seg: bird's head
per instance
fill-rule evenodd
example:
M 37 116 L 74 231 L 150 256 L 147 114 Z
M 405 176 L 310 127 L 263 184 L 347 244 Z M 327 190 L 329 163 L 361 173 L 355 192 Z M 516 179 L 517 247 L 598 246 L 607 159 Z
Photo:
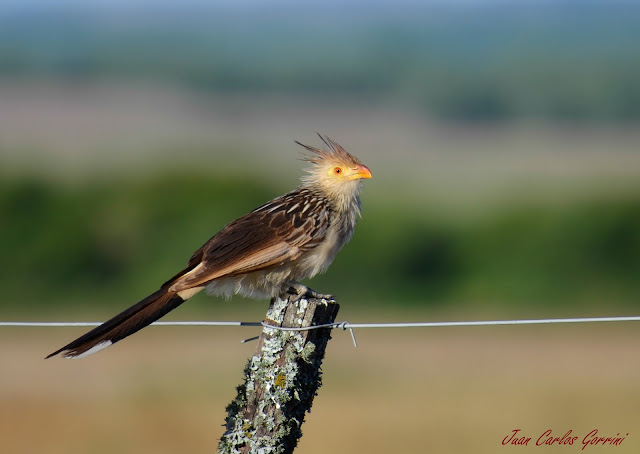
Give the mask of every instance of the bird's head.
M 325 136 L 317 134 L 326 146 L 326 149 L 320 149 L 295 141 L 300 145 L 312 153 L 303 159 L 313 164 L 306 170 L 308 174 L 302 178 L 303 185 L 317 188 L 323 191 L 328 197 L 337 197 L 341 199 L 357 197 L 359 193 L 361 179 L 373 178 L 369 168 L 331 139 Z

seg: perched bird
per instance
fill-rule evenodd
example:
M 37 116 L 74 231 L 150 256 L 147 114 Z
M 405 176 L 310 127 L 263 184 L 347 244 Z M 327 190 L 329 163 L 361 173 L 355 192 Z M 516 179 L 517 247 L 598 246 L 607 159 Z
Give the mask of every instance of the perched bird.
M 325 297 L 297 282 L 325 271 L 332 262 L 338 252 L 351 238 L 360 212 L 360 198 L 361 180 L 372 177 L 371 170 L 328 137 L 318 134 L 327 148 L 320 149 L 295 141 L 311 153 L 303 159 L 312 164 L 296 189 L 261 206 L 227 225 L 195 252 L 184 269 L 162 285 L 158 290 L 116 316 L 51 354 L 47 358 L 62 353 L 65 358 L 81 358 L 101 350 L 123 339 L 157 320 L 205 288 L 212 294 L 228 297 L 237 294 L 253 298 L 272 298 L 288 293 L 298 298 L 304 296 Z

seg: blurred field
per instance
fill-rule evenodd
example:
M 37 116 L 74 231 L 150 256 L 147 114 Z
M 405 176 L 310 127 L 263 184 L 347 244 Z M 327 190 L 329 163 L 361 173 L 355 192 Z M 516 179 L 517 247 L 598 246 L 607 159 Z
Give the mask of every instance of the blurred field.
M 354 301 L 363 298 L 382 303 L 391 295 L 413 304 L 471 303 L 477 301 L 508 305 L 596 304 L 603 300 L 615 306 L 636 304 L 640 288 L 636 277 L 640 270 L 640 130 L 633 126 L 558 126 L 526 123 L 487 125 L 437 125 L 410 111 L 378 110 L 355 104 L 316 105 L 307 99 L 263 98 L 201 96 L 196 98 L 184 91 L 89 84 L 67 91 L 59 85 L 13 84 L 0 89 L 0 135 L 4 143 L 0 187 L 0 229 L 8 233 L 0 238 L 0 265 L 7 270 L 0 278 L 6 297 L 0 304 L 15 313 L 56 301 L 65 303 L 107 302 L 147 292 L 186 261 L 190 253 L 231 220 L 298 184 L 300 150 L 291 140 L 315 141 L 309 127 L 330 133 L 374 169 L 374 179 L 366 183 L 363 193 L 363 219 L 352 244 L 339 256 L 330 274 L 317 279 L 313 284 Z
M 301 151 L 292 140 L 313 142 L 316 130 L 334 137 L 376 169 L 376 183 L 367 186 L 367 192 L 389 203 L 391 198 L 410 197 L 407 202 L 428 200 L 459 205 L 465 202 L 512 201 L 514 197 L 544 199 L 589 198 L 601 192 L 618 194 L 639 189 L 640 157 L 637 152 L 640 133 L 637 123 L 558 123 L 532 120 L 488 124 L 440 123 L 414 109 L 383 103 L 369 103 L 338 96 L 309 96 L 196 93 L 160 84 L 88 82 L 78 86 L 70 83 L 0 80 L 0 177 L 31 175 L 57 182 L 97 180 L 109 182 L 124 177 L 137 177 L 165 171 L 200 172 L 215 177 L 227 172 L 286 189 L 295 184 L 301 163 L 297 159 Z M 468 202 L 461 209 L 470 209 Z
M 588 448 L 584 451 L 626 453 L 638 452 L 640 364 L 635 360 L 640 343 L 634 326 L 517 327 L 356 331 L 360 347 L 354 350 L 348 333 L 335 332 L 324 365 L 324 383 L 303 428 L 303 437 L 296 453 L 476 452 L 489 453 L 527 449 L 501 446 L 501 440 L 517 427 L 534 439 L 549 428 L 559 437 L 570 429 L 581 438 L 596 427 L 602 434 L 630 433 L 621 446 Z M 0 331 L 0 359 L 4 365 L 0 378 L 0 433 L 2 452 L 66 454 L 99 453 L 213 453 L 224 422 L 225 407 L 233 397 L 245 363 L 256 344 L 241 345 L 238 341 L 253 334 L 254 329 L 202 329 L 155 327 L 148 330 L 103 353 L 82 361 L 42 360 L 50 350 L 79 333 L 81 329 L 25 329 Z M 577 452 L 582 445 L 556 448 L 560 451 Z
M 637 151 L 638 129 L 631 127 L 559 127 L 530 124 L 479 128 L 466 125 L 428 127 L 416 116 L 322 107 L 273 111 L 254 106 L 240 124 L 259 135 L 242 136 L 240 129 L 218 129 L 188 120 L 175 130 L 203 129 L 163 147 L 173 131 L 165 131 L 153 103 L 167 95 L 157 92 L 136 105 L 144 114 L 131 116 L 131 122 L 113 123 L 132 96 L 117 97 L 118 90 L 89 102 L 88 112 L 64 103 L 68 117 L 47 130 L 48 115 L 32 117 L 38 134 L 22 131 L 10 120 L 25 96 L 3 111 L 4 165 L 0 191 L 3 300 L 0 319 L 102 320 L 146 293 L 186 261 L 188 254 L 224 223 L 296 184 L 299 164 L 291 135 L 311 125 L 340 139 L 372 167 L 375 177 L 364 189 L 364 216 L 353 241 L 339 256 L 328 274 L 309 283 L 317 289 L 337 293 L 343 305 L 342 318 L 355 322 L 635 314 L 638 302 L 640 170 Z M 347 333 L 336 332 L 325 362 L 324 385 L 304 426 L 298 453 L 408 452 L 485 453 L 518 449 L 499 444 L 516 427 L 535 439 L 548 428 L 560 437 L 569 429 L 581 437 L 596 427 L 605 436 L 630 433 L 622 446 L 590 449 L 618 453 L 637 452 L 640 365 L 635 359 L 640 342 L 635 326 L 599 326 L 357 331 L 360 347 L 355 351 Z M 3 452 L 20 454 L 155 453 L 214 452 L 226 412 L 253 346 L 238 343 L 254 333 L 244 329 L 150 328 L 101 354 L 80 361 L 42 360 L 46 354 L 81 333 L 82 329 L 1 329 L 0 337 L 0 436 Z M 265 303 L 224 302 L 202 296 L 172 314 L 173 319 L 260 320 Z M 74 125 L 84 117 L 85 130 L 95 121 L 96 134 L 73 134 Z M 186 102 L 183 112 L 195 112 L 187 95 L 171 95 Z M 153 134 L 139 134 L 141 117 L 147 120 Z M 221 119 L 225 108 L 212 101 L 209 108 Z M 105 112 L 105 99 L 115 103 L 113 113 Z M 104 122 L 113 126 L 117 133 L 97 127 Z M 183 115 L 176 114 L 166 124 L 178 124 Z M 56 99 L 56 89 L 41 92 Z M 289 129 L 290 117 L 300 122 Z M 578 451 L 579 445 L 558 450 Z

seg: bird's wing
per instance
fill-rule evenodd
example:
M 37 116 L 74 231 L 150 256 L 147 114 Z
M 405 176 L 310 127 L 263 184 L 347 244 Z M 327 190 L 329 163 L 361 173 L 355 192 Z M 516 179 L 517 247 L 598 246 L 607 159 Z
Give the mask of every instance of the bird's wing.
M 233 276 L 277 266 L 296 259 L 304 252 L 316 246 L 323 240 L 330 225 L 330 210 L 321 210 L 321 201 L 310 200 L 290 194 L 275 200 L 261 207 L 229 224 L 194 253 L 187 268 L 171 280 L 173 290 L 178 291 L 204 285 L 216 279 Z

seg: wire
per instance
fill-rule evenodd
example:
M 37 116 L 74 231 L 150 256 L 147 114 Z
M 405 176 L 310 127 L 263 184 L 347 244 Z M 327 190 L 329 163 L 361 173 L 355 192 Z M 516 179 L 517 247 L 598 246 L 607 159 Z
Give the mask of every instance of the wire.
M 476 326 L 521 325 L 546 324 L 591 323 L 640 321 L 640 316 L 615 316 L 613 317 L 569 318 L 540 319 L 460 321 L 424 322 L 390 323 L 352 323 L 345 321 L 322 325 L 295 328 L 277 327 L 260 322 L 224 321 L 166 321 L 155 322 L 150 325 L 158 326 L 248 326 L 257 327 L 261 326 L 288 331 L 300 331 L 324 328 L 360 329 L 365 328 L 398 328 L 431 327 Z M 103 322 L 24 322 L 0 321 L 0 327 L 86 327 L 99 326 Z
M 154 322 L 150 325 L 161 326 L 252 326 L 256 327 L 263 326 L 261 322 L 222 321 L 166 321 L 164 322 Z M 0 327 L 90 327 L 99 326 L 104 322 L 4 322 L 0 321 Z
M 155 322 L 150 325 L 163 326 L 247 326 L 268 328 L 284 331 L 303 331 L 327 328 L 332 329 L 339 328 L 350 331 L 354 347 L 358 346 L 353 329 L 367 328 L 399 328 L 432 327 L 477 326 L 523 325 L 546 324 L 591 323 L 640 321 L 640 316 L 622 316 L 616 317 L 566 318 L 544 319 L 498 320 L 480 321 L 421 322 L 391 323 L 351 323 L 347 321 L 304 327 L 285 327 L 275 326 L 262 322 L 222 321 L 175 321 Z M 85 327 L 100 326 L 101 322 L 0 322 L 0 327 Z M 255 336 L 240 342 L 244 343 L 255 340 L 259 337 Z
M 538 319 L 512 320 L 474 321 L 432 322 L 387 323 L 350 323 L 346 321 L 338 323 L 334 323 L 297 328 L 293 327 L 283 327 L 273 326 L 262 322 L 263 327 L 278 329 L 284 331 L 300 331 L 324 328 L 341 328 L 345 330 L 349 329 L 354 346 L 358 347 L 354 332 L 354 328 L 401 328 L 424 327 L 442 327 L 465 326 L 489 326 L 512 325 L 552 324 L 567 323 L 584 323 L 607 322 L 640 321 L 640 316 L 627 316 L 625 317 L 608 317 L 574 318 Z M 255 340 L 251 338 L 244 341 Z
M 344 327 L 340 323 L 333 324 L 344 329 L 353 328 L 398 328 L 421 327 L 441 327 L 464 326 L 484 326 L 507 325 L 521 325 L 544 324 L 577 323 L 613 322 L 634 321 L 640 321 L 640 316 L 626 316 L 622 317 L 603 317 L 581 318 L 532 319 L 516 320 L 471 321 L 432 322 L 398 323 L 356 323 L 352 324 L 347 322 Z
M 354 347 L 358 347 L 353 329 L 372 328 L 406 328 L 429 327 L 485 326 L 522 325 L 547 324 L 592 323 L 640 321 L 640 316 L 620 316 L 615 317 L 567 318 L 541 319 L 499 320 L 477 321 L 423 322 L 389 323 L 351 323 L 347 321 L 304 327 L 283 327 L 270 325 L 265 322 L 219 321 L 175 321 L 155 322 L 150 325 L 163 326 L 247 326 L 268 328 L 284 331 L 304 331 L 327 328 L 332 329 L 339 328 L 350 331 Z M 0 322 L 0 327 L 85 327 L 100 326 L 101 322 Z M 246 343 L 258 339 L 259 335 L 240 341 Z

